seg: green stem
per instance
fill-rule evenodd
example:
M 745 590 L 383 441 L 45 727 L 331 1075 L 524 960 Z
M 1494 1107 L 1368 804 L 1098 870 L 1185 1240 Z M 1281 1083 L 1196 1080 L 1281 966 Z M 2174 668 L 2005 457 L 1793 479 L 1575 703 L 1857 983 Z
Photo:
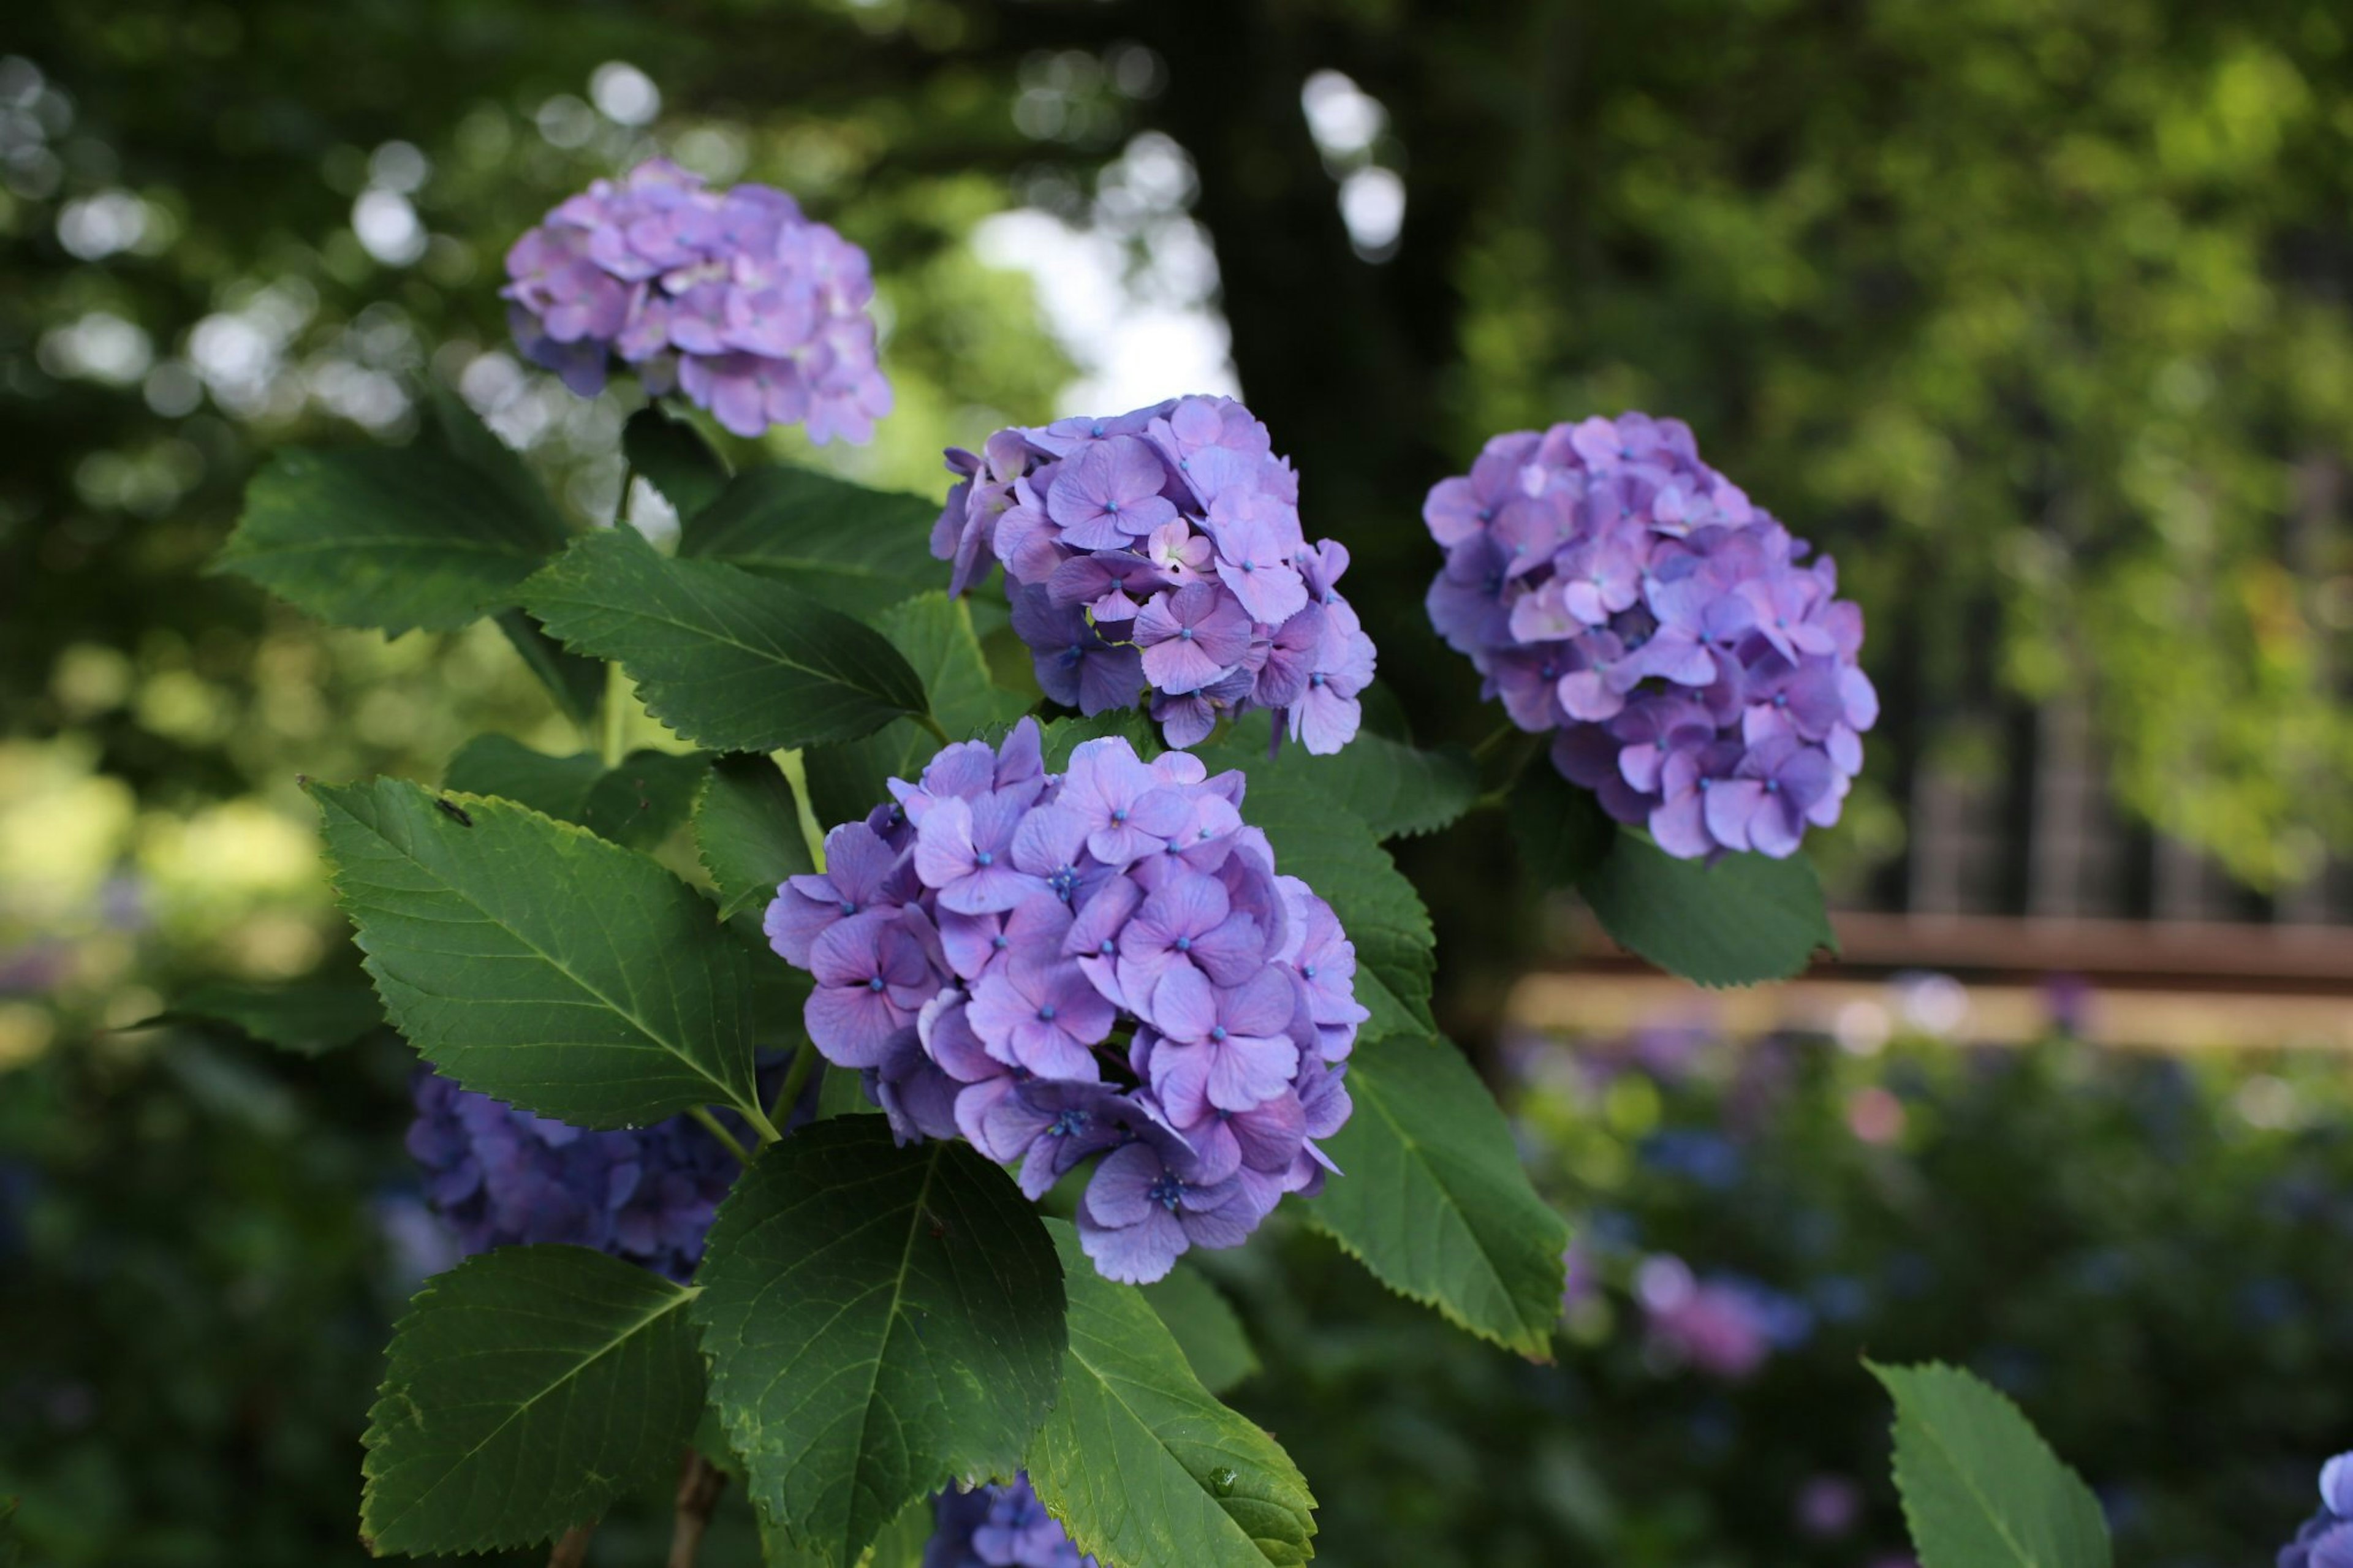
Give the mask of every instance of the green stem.
M 1473 749 L 1473 758 L 1482 763 L 1511 738 L 1523 732 L 1516 726 L 1506 723 L 1482 740 Z
M 953 743 L 952 738 L 934 716 L 927 712 L 913 716 L 918 723 L 927 730 L 944 745 Z
M 708 1108 L 699 1106 L 690 1108 L 689 1114 L 696 1121 L 744 1164 L 748 1165 L 751 1162 L 751 1156 L 741 1142 L 733 1136 Z
M 772 1104 L 769 1114 L 772 1121 L 779 1125 L 789 1120 L 793 1108 L 797 1106 L 818 1059 L 813 1042 L 804 1040 L 797 1049 L 779 1090 Z
M 630 700 L 628 684 L 621 665 L 617 661 L 608 663 L 607 687 L 603 705 L 602 758 L 607 770 L 619 766 L 626 753 L 628 711 L 626 704 Z
M 786 749 L 774 753 L 774 759 L 786 776 L 794 796 L 797 822 L 815 870 L 821 875 L 826 870 L 825 835 L 814 814 L 802 753 L 797 749 Z
M 755 1104 L 744 1108 L 744 1114 L 757 1135 L 763 1147 L 780 1142 L 783 1135 L 770 1117 Z

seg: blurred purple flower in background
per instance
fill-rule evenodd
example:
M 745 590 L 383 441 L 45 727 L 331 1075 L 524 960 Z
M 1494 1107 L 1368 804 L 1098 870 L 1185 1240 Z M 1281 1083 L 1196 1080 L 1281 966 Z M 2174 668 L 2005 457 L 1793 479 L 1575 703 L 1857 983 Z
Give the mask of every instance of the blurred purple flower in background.
M 2353 1452 L 2333 1456 L 2324 1466 L 2318 1478 L 2322 1506 L 2300 1529 L 2295 1538 L 2276 1554 L 2277 1568 L 2353 1568 Z
M 1699 1279 L 1681 1259 L 1662 1253 L 1645 1259 L 1636 1272 L 1635 1294 L 1644 1311 L 1650 1345 L 1666 1360 L 1692 1365 L 1726 1381 L 1740 1382 L 1754 1374 L 1776 1351 L 1797 1348 L 1811 1336 L 1812 1314 L 1802 1303 L 1753 1281 L 1724 1274 Z
M 1060 1523 L 1048 1513 L 1024 1474 L 1008 1486 L 984 1485 L 968 1491 L 944 1490 L 935 1501 L 935 1530 L 923 1558 L 923 1568 L 1094 1568 L 1096 1558 L 1080 1553 Z
M 1045 427 L 998 430 L 977 454 L 953 448 L 946 457 L 956 481 L 933 534 L 933 553 L 955 563 L 950 592 L 961 594 L 1001 561 L 1007 570 L 1017 632 L 1031 649 L 1039 684 L 1054 700 L 1092 715 L 1145 701 L 1170 746 L 1198 744 L 1219 721 L 1262 708 L 1276 711 L 1278 731 L 1318 754 L 1336 752 L 1356 735 L 1361 718 L 1360 694 L 1375 675 L 1375 647 L 1336 585 L 1349 555 L 1336 541 L 1308 544 L 1297 512 L 1298 479 L 1261 424 L 1230 398 L 1192 396 L 1103 419 L 1065 419 Z
M 1832 825 L 1862 760 L 1860 735 L 1876 722 L 1877 695 L 1855 661 L 1863 633 L 1860 610 L 1836 596 L 1836 571 L 1699 458 L 1688 426 L 1633 413 L 1492 438 L 1468 474 L 1439 481 L 1425 502 L 1425 523 L 1448 557 L 1428 595 L 1429 615 L 1448 644 L 1470 657 L 1516 726 L 1534 732 L 1554 730 L 1553 762 L 1620 822 L 1646 826 L 1663 849 L 1685 858 L 1750 849 L 1778 858 L 1793 854 L 1808 827 Z
M 807 218 L 789 194 L 750 183 L 723 192 L 706 190 L 698 175 L 659 158 L 565 201 L 514 244 L 507 258 L 511 327 L 524 354 L 585 397 L 601 391 L 613 357 L 634 368 L 653 395 L 677 389 L 739 437 L 757 437 L 773 426 L 804 425 L 812 441 L 865 443 L 893 404 L 890 385 L 877 367 L 872 283 L 866 254 L 828 226 Z

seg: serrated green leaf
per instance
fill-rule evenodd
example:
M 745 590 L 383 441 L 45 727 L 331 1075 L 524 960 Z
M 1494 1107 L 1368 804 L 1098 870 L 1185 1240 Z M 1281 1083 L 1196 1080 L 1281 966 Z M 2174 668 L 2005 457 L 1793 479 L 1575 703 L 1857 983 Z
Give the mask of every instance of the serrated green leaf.
M 802 1548 L 836 1565 L 851 1564 L 904 1505 L 958 1477 L 1009 1476 L 1054 1395 L 1065 1348 L 1063 1282 L 1052 1245 L 1011 1179 L 961 1142 L 933 1142 L 899 1149 L 881 1117 L 845 1116 L 814 1124 L 765 1151 L 720 1209 L 698 1277 L 703 1292 L 692 1306 L 731 1444 L 745 1461 L 750 1496 Z
M 276 455 L 248 486 L 244 512 L 214 569 L 244 577 L 334 626 L 376 627 L 395 636 L 411 629 L 453 630 L 514 601 L 517 587 L 563 544 L 566 532 L 560 520 L 514 458 L 450 399 L 435 426 L 406 448 L 289 448 Z
M 561 821 L 580 825 L 590 791 L 605 770 L 600 757 L 590 752 L 558 757 L 540 752 L 506 735 L 493 733 L 474 737 L 459 749 L 444 771 L 443 784 L 448 790 L 511 800 Z
M 1511 826 L 1525 873 L 1541 887 L 1573 888 L 1594 872 L 1620 838 L 1617 825 L 1608 816 L 1592 793 L 1569 783 L 1546 761 L 1537 758 L 1527 765 L 1507 801 Z
M 1360 1042 L 1349 1059 L 1346 1083 L 1355 1109 L 1343 1131 L 1322 1145 L 1341 1171 L 1303 1212 L 1394 1290 L 1436 1307 L 1451 1322 L 1534 1359 L 1549 1360 L 1551 1331 L 1561 1311 L 1568 1226 L 1535 1192 L 1518 1159 L 1511 1131 L 1494 1100 L 1459 1052 L 1446 1041 L 1399 1037 Z
M 1051 720 L 1041 726 L 1045 768 L 1050 772 L 1066 771 L 1072 751 L 1086 741 L 1115 736 L 1127 740 L 1139 756 L 1148 761 L 1165 750 L 1147 716 L 1140 710 L 1124 709 L 1088 717 L 1073 716 Z
M 649 711 L 691 742 L 719 751 L 761 752 L 858 738 L 902 715 L 924 712 L 925 696 L 915 672 L 881 633 L 792 591 L 715 562 L 665 559 L 633 530 L 618 528 L 584 537 L 523 585 L 524 603 L 569 649 L 620 662 Z
M 1622 831 L 1605 857 L 1577 882 L 1577 889 L 1612 940 L 1671 973 L 1709 987 L 1736 986 L 1788 977 L 1804 970 L 1817 949 L 1837 950 L 1817 875 L 1802 853 L 1778 861 L 1756 853 L 1729 854 L 1714 864 L 1675 858 L 1644 837 Z
M 192 1020 L 229 1024 L 257 1040 L 300 1055 L 316 1057 L 351 1043 L 384 1023 L 383 1006 L 373 991 L 356 974 L 343 982 L 312 980 L 274 985 L 219 981 L 202 984 L 179 995 L 155 1022 Z
M 583 658 L 567 651 L 520 608 L 501 611 L 493 618 L 502 634 L 563 713 L 576 723 L 586 723 L 596 716 L 607 687 L 607 667 L 600 661 Z
M 694 807 L 693 819 L 700 859 L 719 890 L 722 920 L 729 920 L 746 910 L 764 910 L 786 878 L 816 870 L 789 784 L 772 759 L 741 754 L 721 757 L 711 769 Z
M 630 416 L 623 427 L 622 450 L 629 468 L 656 489 L 682 520 L 690 520 L 711 504 L 727 487 L 730 476 L 725 462 L 691 422 L 674 416 L 658 405 L 649 405 Z
M 1899 1367 L 1865 1363 L 1892 1394 L 1895 1404 L 1894 1470 L 1922 1568 L 2108 1568 L 2111 1543 L 2104 1517 L 2093 1491 L 2056 1455 L 2012 1401 L 1965 1371 L 1941 1364 Z
M 702 1367 L 684 1309 L 693 1293 L 650 1271 L 581 1247 L 537 1246 L 494 1248 L 429 1281 L 394 1331 L 387 1373 L 365 1433 L 361 1530 L 376 1552 L 473 1552 L 533 1544 L 595 1520 L 623 1490 L 671 1473 L 703 1406 Z
M 681 539 L 681 555 L 726 563 L 791 585 L 814 600 L 863 619 L 907 597 L 944 584 L 948 567 L 930 555 L 929 534 L 940 504 L 909 494 L 874 490 L 807 468 L 777 464 L 749 469 L 734 478 L 718 498 L 688 520 Z
M 1241 812 L 1246 822 L 1263 829 L 1274 849 L 1278 871 L 1303 879 L 1336 913 L 1357 953 L 1356 999 L 1373 1013 L 1362 1030 L 1366 1038 L 1399 1033 L 1436 1034 L 1429 1006 L 1435 963 L 1433 931 L 1419 895 L 1361 820 L 1296 773 L 1242 762 L 1229 754 L 1225 761 L 1243 766 L 1250 780 Z
M 1478 793 L 1478 772 L 1467 752 L 1457 747 L 1430 752 L 1377 734 L 1364 731 L 1335 755 L 1316 756 L 1289 742 L 1271 758 L 1267 755 L 1272 716 L 1259 712 L 1236 722 L 1216 747 L 1195 749 L 1211 767 L 1245 765 L 1255 778 L 1267 772 L 1290 774 L 1362 820 L 1378 839 L 1430 833 L 1449 825 L 1469 809 Z
M 1148 1302 L 1179 1344 L 1193 1373 L 1210 1394 L 1220 1394 L 1261 1369 L 1239 1314 L 1214 1284 L 1197 1270 L 1180 1262 L 1164 1279 L 1141 1289 Z
M 452 760 L 444 777 L 448 789 L 511 799 L 554 818 L 584 826 L 606 838 L 633 848 L 652 848 L 686 820 L 711 760 L 706 753 L 674 753 L 642 748 L 608 771 L 594 752 L 555 757 L 532 750 L 506 736 L 493 734 L 474 738 Z
M 1070 1351 L 1055 1407 L 1029 1447 L 1028 1468 L 1035 1490 L 1079 1546 L 1109 1568 L 1259 1568 L 1302 1563 L 1313 1556 L 1314 1500 L 1295 1466 L 1268 1434 L 1219 1402 L 1196 1377 L 1176 1341 L 1139 1289 L 1103 1279 L 1084 1256 L 1073 1226 L 1050 1221 L 1070 1288 Z
M 471 826 L 437 809 L 437 795 L 405 781 L 380 779 L 360 784 L 308 786 L 321 805 L 336 889 L 390 1018 L 424 1057 L 467 1088 L 582 1126 L 645 1124 L 704 1103 L 732 1103 L 758 1121 L 749 960 L 739 942 L 713 922 L 708 902 L 646 858 L 510 802 L 469 795 L 454 800 Z
M 1021 700 L 993 686 L 965 602 L 934 592 L 909 598 L 878 614 L 874 624 L 909 662 L 929 692 L 933 713 L 949 735 L 959 740 L 988 734 L 1017 719 L 1025 709 Z M 889 797 L 886 781 L 893 776 L 913 780 L 941 746 L 938 738 L 913 720 L 901 719 L 862 740 L 811 749 L 802 758 L 817 819 L 825 828 L 862 816 Z

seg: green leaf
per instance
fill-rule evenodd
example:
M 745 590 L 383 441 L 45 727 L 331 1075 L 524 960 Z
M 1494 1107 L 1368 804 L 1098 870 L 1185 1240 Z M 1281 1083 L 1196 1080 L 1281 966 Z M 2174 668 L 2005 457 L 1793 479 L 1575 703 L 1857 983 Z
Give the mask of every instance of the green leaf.
M 684 1307 L 695 1293 L 648 1270 L 583 1247 L 533 1246 L 494 1248 L 427 1282 L 393 1333 L 388 1370 L 365 1433 L 361 1529 L 374 1552 L 477 1552 L 533 1544 L 596 1520 L 619 1493 L 673 1472 L 703 1406 L 703 1375 Z
M 1478 773 L 1468 753 L 1458 747 L 1430 752 L 1377 734 L 1362 732 L 1337 754 L 1317 757 L 1289 742 L 1270 760 L 1267 753 L 1272 716 L 1261 712 L 1239 721 L 1216 746 L 1194 749 L 1210 767 L 1245 766 L 1255 779 L 1267 772 L 1290 775 L 1355 815 L 1380 839 L 1436 832 L 1468 811 L 1478 793 Z
M 1215 1285 L 1196 1269 L 1180 1263 L 1163 1279 L 1142 1289 L 1145 1297 L 1178 1343 L 1195 1374 L 1209 1393 L 1220 1394 L 1260 1370 L 1260 1363 L 1238 1313 Z
M 881 1108 L 866 1091 L 860 1073 L 854 1069 L 828 1065 L 822 1069 L 816 1118 L 822 1120 L 849 1115 L 881 1115 Z
M 444 777 L 448 789 L 511 799 L 556 819 L 584 826 L 604 837 L 633 848 L 652 848 L 687 819 L 711 759 L 705 753 L 671 753 L 646 748 L 630 753 L 619 766 L 607 771 L 594 752 L 555 757 L 533 751 L 504 735 L 475 737 L 453 759 Z
M 914 668 L 930 696 L 932 711 L 947 733 L 959 740 L 987 734 L 1016 720 L 1026 708 L 1021 700 L 993 686 L 965 603 L 935 592 L 910 598 L 878 614 L 874 624 Z M 902 719 L 859 741 L 812 749 L 803 758 L 816 818 L 826 828 L 862 816 L 889 797 L 886 781 L 894 776 L 913 781 L 942 744 L 936 736 L 912 720 Z
M 721 1208 L 698 1277 L 703 1291 L 693 1306 L 730 1442 L 745 1461 L 750 1496 L 802 1548 L 838 1566 L 852 1563 L 904 1505 L 958 1477 L 1009 1476 L 1054 1395 L 1065 1347 L 1063 1284 L 1052 1245 L 1010 1178 L 961 1142 L 933 1142 L 899 1149 L 881 1117 L 845 1116 L 814 1124 L 765 1151 Z
M 516 590 L 565 542 L 565 528 L 514 457 L 449 399 L 439 425 L 406 448 L 288 448 L 271 459 L 248 487 L 244 513 L 214 569 L 245 577 L 323 621 L 400 634 L 410 629 L 453 630 L 515 601 Z
M 1592 793 L 1569 783 L 1545 759 L 1532 760 L 1511 792 L 1508 807 L 1511 827 L 1526 872 L 1542 887 L 1572 888 L 1591 875 L 1613 848 L 1621 835 Z
M 1837 949 L 1817 876 L 1802 854 L 1778 861 L 1756 853 L 1729 854 L 1713 865 L 1670 856 L 1644 837 L 1622 831 L 1605 857 L 1577 883 L 1578 890 L 1611 939 L 1669 972 L 1709 987 L 1745 985 L 1790 976 L 1804 969 L 1818 948 Z
M 929 532 L 941 510 L 939 503 L 908 494 L 873 490 L 807 468 L 780 465 L 752 468 L 735 477 L 718 498 L 688 520 L 679 545 L 681 555 L 727 563 L 785 584 L 845 614 L 865 619 L 900 600 L 945 584 L 948 567 L 930 555 Z
M 1493 1100 L 1458 1050 L 1443 1040 L 1398 1037 L 1357 1044 L 1345 1079 L 1355 1106 L 1349 1122 L 1323 1146 L 1340 1170 L 1303 1214 L 1392 1289 L 1434 1307 L 1457 1325 L 1534 1359 L 1549 1359 L 1552 1329 L 1561 1311 L 1568 1226 L 1535 1192 L 1519 1161 L 1510 1129 Z
M 444 772 L 444 786 L 449 790 L 511 800 L 561 821 L 581 825 L 590 791 L 605 772 L 601 759 L 592 752 L 555 757 L 533 750 L 506 735 L 492 733 L 475 737 L 459 749 Z
M 495 623 L 530 670 L 550 694 L 564 715 L 577 723 L 586 723 L 597 716 L 608 682 L 604 663 L 570 654 L 522 609 L 507 609 L 495 616 Z
M 924 693 L 913 668 L 880 633 L 790 589 L 713 562 L 665 559 L 632 529 L 586 535 L 523 587 L 524 603 L 568 648 L 622 664 L 649 710 L 684 738 L 714 750 L 760 752 L 852 739 L 871 732 L 899 715 L 925 711 Z
M 2107 1568 L 2112 1557 L 2105 1521 L 2091 1489 L 2058 1458 L 2013 1402 L 1967 1372 L 1941 1364 L 1895 1367 L 1866 1363 L 1895 1399 L 1894 1470 L 1922 1568 Z
M 1357 953 L 1356 998 L 1373 1013 L 1362 1031 L 1366 1038 L 1398 1033 L 1436 1034 L 1429 1007 L 1434 967 L 1434 935 L 1419 896 L 1362 821 L 1298 774 L 1252 763 L 1242 813 L 1245 821 L 1264 830 L 1274 849 L 1278 871 L 1301 878 L 1333 907 Z
M 191 1020 L 228 1024 L 257 1040 L 302 1056 L 316 1057 L 349 1044 L 384 1024 L 384 1010 L 374 992 L 354 974 L 347 981 L 310 980 L 274 985 L 220 981 L 200 984 L 178 997 L 154 1022 Z
M 436 795 L 405 781 L 380 779 L 361 784 L 308 786 L 321 805 L 336 888 L 390 1018 L 423 1056 L 469 1089 L 582 1126 L 645 1124 L 703 1103 L 731 1103 L 761 1120 L 754 1076 L 751 958 L 713 920 L 707 901 L 644 857 L 509 802 L 469 795 L 451 802 L 468 822 L 438 810 Z
M 1165 750 L 1147 716 L 1140 710 L 1125 708 L 1090 717 L 1074 716 L 1051 720 L 1041 726 L 1045 766 L 1050 773 L 1066 771 L 1071 752 L 1086 741 L 1115 735 L 1127 740 L 1139 756 L 1148 761 Z
M 1083 1255 L 1073 1226 L 1051 1221 L 1070 1289 L 1069 1352 L 1055 1408 L 1029 1447 L 1028 1468 L 1035 1490 L 1079 1546 L 1110 1568 L 1258 1568 L 1301 1563 L 1312 1557 L 1314 1500 L 1298 1469 L 1268 1434 L 1219 1402 L 1197 1379 L 1176 1341 L 1138 1289 L 1103 1279 Z
M 623 455 L 631 470 L 652 484 L 682 520 L 690 520 L 711 504 L 729 484 L 729 473 L 725 462 L 690 421 L 673 416 L 658 405 L 649 405 L 629 417 L 622 432 Z
M 721 757 L 712 768 L 694 806 L 693 818 L 700 859 L 719 890 L 723 921 L 744 911 L 765 910 L 786 878 L 816 870 L 789 784 L 773 761 L 765 757 L 740 754 Z

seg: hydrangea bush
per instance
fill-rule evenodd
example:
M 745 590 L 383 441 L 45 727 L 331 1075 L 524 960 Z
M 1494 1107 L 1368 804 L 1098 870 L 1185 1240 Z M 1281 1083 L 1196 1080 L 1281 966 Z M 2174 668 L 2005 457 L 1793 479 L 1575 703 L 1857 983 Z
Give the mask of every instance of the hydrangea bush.
M 366 1439 L 361 1529 L 375 1552 L 467 1552 L 548 1543 L 569 1563 L 614 1500 L 675 1474 L 681 1561 L 728 1486 L 751 1498 L 774 1563 L 1296 1564 L 1314 1555 L 1314 1494 L 1274 1438 L 1217 1397 L 1252 1362 L 1241 1324 L 1197 1261 L 1285 1214 L 1459 1330 L 1539 1361 L 1553 1355 L 1570 1237 L 1527 1181 L 1497 1105 L 1431 1013 L 1436 944 L 1427 911 L 1382 842 L 1487 809 L 1510 815 L 1535 885 L 1577 889 L 1619 940 L 1676 973 L 1726 984 L 1791 973 L 1829 934 L 1798 834 L 1831 821 L 1870 716 L 1854 611 L 1831 598 L 1832 574 L 1694 457 L 1687 431 L 1636 417 L 1498 439 L 1469 479 L 1440 484 L 1429 515 L 1451 551 L 1433 611 L 1514 710 L 1475 757 L 1366 717 L 1376 651 L 1343 595 L 1345 541 L 1306 542 L 1301 479 L 1240 403 L 1185 395 L 1122 416 L 1003 430 L 949 458 L 945 508 L 804 469 L 725 460 L 778 425 L 860 441 L 886 410 L 864 256 L 766 186 L 716 192 L 658 162 L 565 203 L 514 247 L 507 291 L 522 350 L 586 395 L 621 362 L 655 399 L 627 421 L 622 456 L 680 514 L 674 549 L 606 520 L 570 517 L 455 399 L 403 450 L 288 450 L 259 474 L 222 564 L 335 625 L 447 632 L 491 617 L 584 737 L 572 755 L 478 737 L 436 788 L 400 779 L 306 783 L 381 1013 L 427 1064 L 410 1140 L 427 1193 L 472 1256 L 427 1282 L 397 1328 Z M 1035 681 L 1001 682 L 965 592 L 1000 563 Z M 1556 730 L 1560 773 L 1529 768 L 1525 730 Z M 642 712 L 670 738 L 636 753 L 620 742 Z

